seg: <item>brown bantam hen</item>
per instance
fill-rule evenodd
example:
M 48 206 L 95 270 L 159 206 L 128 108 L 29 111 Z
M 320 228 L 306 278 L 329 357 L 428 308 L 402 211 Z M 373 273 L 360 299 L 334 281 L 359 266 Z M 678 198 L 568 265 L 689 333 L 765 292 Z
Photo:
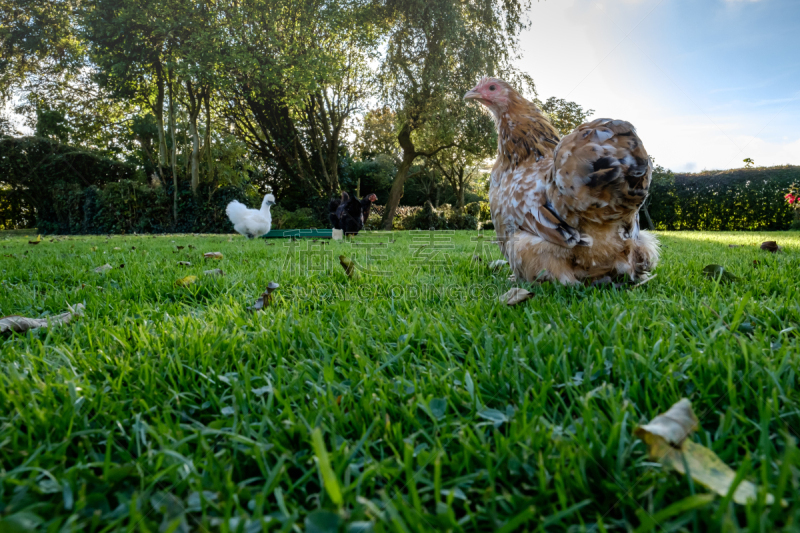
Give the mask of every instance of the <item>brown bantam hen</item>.
M 566 284 L 628 275 L 634 282 L 645 279 L 658 260 L 658 243 L 654 235 L 640 229 L 638 212 L 648 193 L 652 170 L 651 161 L 632 125 L 622 120 L 600 119 L 584 124 L 560 140 L 558 132 L 539 109 L 501 79 L 485 78 L 463 98 L 477 100 L 491 111 L 498 130 L 498 157 L 492 169 L 489 195 L 491 214 L 501 249 L 517 278 L 529 281 L 556 281 Z

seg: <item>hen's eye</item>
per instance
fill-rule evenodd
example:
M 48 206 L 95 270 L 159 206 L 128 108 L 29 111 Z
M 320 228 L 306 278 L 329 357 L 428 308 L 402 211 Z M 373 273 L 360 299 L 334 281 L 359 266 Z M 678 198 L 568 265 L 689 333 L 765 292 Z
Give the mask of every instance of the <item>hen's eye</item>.
M 495 85 L 492 85 L 489 87 L 490 91 L 495 91 L 496 88 Z

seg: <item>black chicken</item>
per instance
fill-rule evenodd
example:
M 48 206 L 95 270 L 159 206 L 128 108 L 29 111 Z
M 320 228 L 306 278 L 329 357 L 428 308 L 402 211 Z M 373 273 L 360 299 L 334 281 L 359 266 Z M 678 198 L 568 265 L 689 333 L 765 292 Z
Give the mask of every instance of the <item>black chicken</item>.
M 371 204 L 377 200 L 377 195 L 371 194 L 366 196 L 359 201 L 353 193 L 352 197 L 347 193 L 343 191 L 341 199 L 332 199 L 329 204 L 329 217 L 334 229 L 343 230 L 345 234 L 356 235 L 362 229 L 369 215 Z

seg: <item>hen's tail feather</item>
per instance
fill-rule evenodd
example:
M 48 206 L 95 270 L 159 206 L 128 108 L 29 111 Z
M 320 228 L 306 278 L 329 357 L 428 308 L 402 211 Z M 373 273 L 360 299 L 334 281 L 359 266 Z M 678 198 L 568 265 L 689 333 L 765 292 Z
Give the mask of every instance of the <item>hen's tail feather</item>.
M 568 198 L 564 200 L 584 216 L 595 220 L 609 220 L 629 217 L 636 213 L 646 197 L 650 184 L 652 169 L 651 161 L 632 125 L 622 120 L 598 119 L 581 126 L 562 140 L 555 153 L 554 162 L 558 187 Z
M 248 208 L 244 205 L 236 200 L 234 200 L 228 204 L 226 208 L 226 213 L 229 219 L 235 224 L 243 219 L 246 215 Z

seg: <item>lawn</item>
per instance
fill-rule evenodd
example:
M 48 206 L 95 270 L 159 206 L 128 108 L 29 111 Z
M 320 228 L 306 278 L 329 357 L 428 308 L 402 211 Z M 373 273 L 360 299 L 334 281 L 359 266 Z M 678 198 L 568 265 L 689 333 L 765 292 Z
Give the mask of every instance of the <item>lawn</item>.
M 222 235 L 182 235 L 44 238 L 33 246 L 28 237 L 0 235 L 0 315 L 47 316 L 84 302 L 85 316 L 65 325 L 0 338 L 0 531 L 202 531 L 434 531 L 716 531 L 797 529 L 800 525 L 800 455 L 794 448 L 800 429 L 800 396 L 796 390 L 800 359 L 800 233 L 662 233 L 663 259 L 652 282 L 632 290 L 544 285 L 531 288 L 535 298 L 509 308 L 496 298 L 511 286 L 508 269 L 492 272 L 486 264 L 499 253 L 475 232 L 363 234 L 353 243 L 247 239 Z M 646 446 L 632 431 L 685 396 L 691 400 L 701 428 L 689 438 L 713 450 L 743 477 L 786 499 L 787 507 L 756 502 L 748 505 L 691 497 L 709 490 L 649 459 Z M 704 277 L 703 266 L 720 263 L 739 278 L 729 284 Z M 280 284 L 264 310 L 248 311 L 270 281 Z M 351 279 L 337 261 L 340 253 L 359 261 Z M 772 255 L 757 245 L 775 239 L 784 249 Z M 222 260 L 202 259 L 202 252 L 223 253 Z M 192 274 L 197 280 L 184 286 L 175 282 Z M 222 277 L 202 272 L 222 268 Z M 95 273 L 105 263 L 113 269 Z

